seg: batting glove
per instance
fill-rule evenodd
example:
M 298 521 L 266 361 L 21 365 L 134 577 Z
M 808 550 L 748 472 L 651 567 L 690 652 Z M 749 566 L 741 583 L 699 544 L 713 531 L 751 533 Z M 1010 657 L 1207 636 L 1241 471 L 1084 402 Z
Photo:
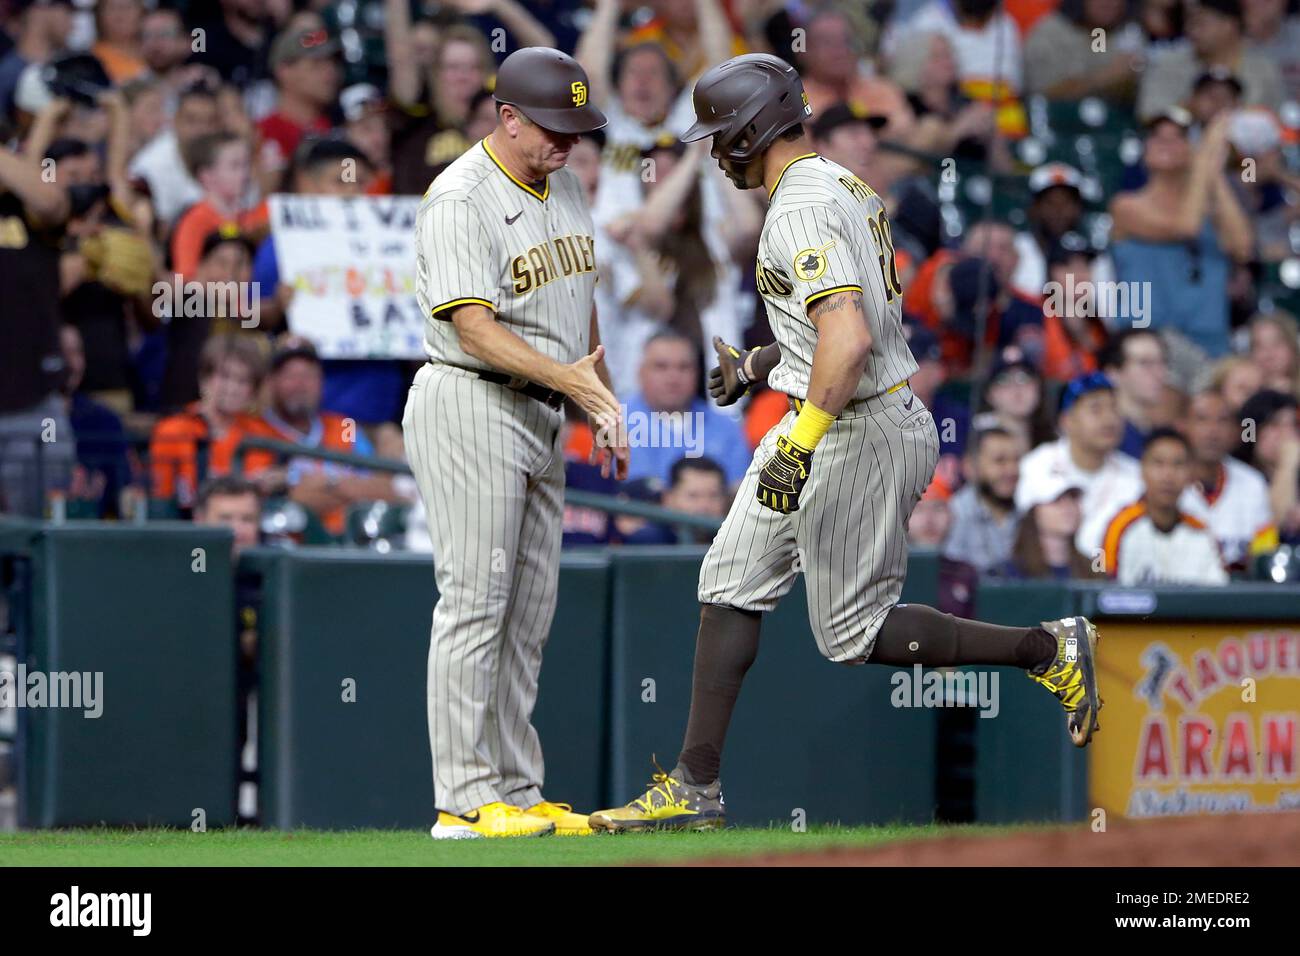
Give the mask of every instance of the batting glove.
M 710 370 L 708 381 L 709 392 L 718 406 L 723 407 L 733 404 L 746 392 L 751 383 L 744 370 L 745 359 L 748 353 L 744 353 L 715 336 L 713 341 L 719 364 Z
M 788 514 L 799 509 L 798 497 L 809 477 L 813 452 L 793 442 L 786 436 L 778 436 L 775 452 L 763 467 L 758 478 L 757 498 L 762 505 L 779 513 Z

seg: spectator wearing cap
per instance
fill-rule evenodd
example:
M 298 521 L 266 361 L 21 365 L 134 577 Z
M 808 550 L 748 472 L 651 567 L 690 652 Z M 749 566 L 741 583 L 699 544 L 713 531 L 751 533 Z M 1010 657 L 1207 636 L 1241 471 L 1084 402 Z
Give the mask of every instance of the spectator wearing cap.
M 340 47 L 323 28 L 289 28 L 277 36 L 271 47 L 269 61 L 277 92 L 276 109 L 256 123 L 259 140 L 258 155 L 265 193 L 272 191 L 304 136 L 308 134 L 324 134 L 330 130 L 331 124 L 327 111 L 336 102 L 341 74 L 336 57 Z
M 952 523 L 943 550 L 944 557 L 970 565 L 982 573 L 994 573 L 1004 568 L 1011 555 L 1018 522 L 1014 498 L 1019 476 L 1019 463 L 1025 447 L 1021 440 L 1008 430 L 997 425 L 971 431 L 963 461 L 964 484 L 949 501 Z
M 1140 466 L 1144 492 L 1139 499 L 1119 511 L 1105 528 L 1102 559 L 1105 573 L 1123 586 L 1130 587 L 1162 584 L 1223 585 L 1229 581 L 1214 536 L 1199 519 L 1181 512 L 1179 502 L 1190 481 L 1191 457 L 1187 439 L 1175 429 L 1157 429 L 1150 434 L 1142 453 Z
M 1276 64 L 1281 74 L 1288 99 L 1300 101 L 1300 17 L 1296 14 L 1294 5 L 1287 0 L 1242 0 L 1244 27 L 1249 51 Z
M 892 184 L 883 180 L 874 168 L 878 132 L 889 122 L 888 117 L 878 113 L 868 113 L 865 108 L 848 102 L 838 102 L 830 105 L 817 114 L 811 128 L 814 148 L 826 158 L 843 166 L 882 195 L 887 192 Z
M 1112 218 L 1111 249 L 1118 280 L 1130 290 L 1130 315 L 1116 315 L 1114 322 L 1145 322 L 1162 333 L 1174 333 L 1214 359 L 1227 353 L 1229 346 L 1228 278 L 1232 262 L 1246 262 L 1254 252 L 1251 225 L 1226 179 L 1228 117 L 1222 115 L 1210 123 L 1196 148 L 1189 143 L 1190 114 L 1177 107 L 1154 119 L 1147 127 L 1144 155 L 1149 181 L 1141 189 L 1116 196 L 1109 205 Z M 1137 302 L 1143 302 L 1146 314 L 1138 315 Z
M 160 420 L 152 431 L 149 454 L 152 497 L 173 500 L 184 511 L 193 507 L 200 482 L 208 476 L 227 474 L 233 468 L 236 450 L 245 436 L 267 436 L 269 432 L 255 414 L 257 395 L 266 373 L 266 360 L 254 341 L 244 336 L 222 335 L 210 337 L 199 354 L 197 378 L 199 397 L 180 412 Z M 268 453 L 250 452 L 244 460 L 244 472 L 250 476 L 268 471 L 274 460 Z M 273 475 L 266 478 L 274 485 Z
M 1206 388 L 1192 396 L 1180 427 L 1187 439 L 1191 454 L 1191 479 L 1180 500 L 1180 508 L 1205 523 L 1215 537 L 1225 564 L 1230 567 L 1244 567 L 1253 540 L 1273 525 L 1268 485 L 1260 471 L 1231 456 L 1238 443 L 1241 427 L 1223 394 Z
M 1276 110 L 1283 101 L 1283 83 L 1277 66 L 1267 58 L 1252 51 L 1246 41 L 1241 0 L 1199 0 L 1188 7 L 1187 30 L 1190 46 L 1172 50 L 1152 63 L 1143 75 L 1137 102 L 1137 115 L 1141 121 L 1150 121 L 1173 107 L 1182 105 L 1192 92 L 1197 79 L 1210 68 L 1221 67 L 1236 75 L 1244 89 L 1244 103 Z
M 650 478 L 665 483 L 669 480 L 673 464 L 682 457 L 711 457 L 723 467 L 729 486 L 737 486 L 748 466 L 750 455 L 739 424 L 700 396 L 701 380 L 699 352 L 694 342 L 679 332 L 669 330 L 656 333 L 645 343 L 639 377 L 639 391 L 627 398 L 625 418 L 629 439 L 635 448 L 629 478 Z
M 208 234 L 202 241 L 196 265 L 185 284 L 177 280 L 172 283 L 170 307 L 164 319 L 167 353 L 159 394 L 163 410 L 170 411 L 184 407 L 199 397 L 199 376 L 202 350 L 212 333 L 242 334 L 242 322 L 251 317 L 242 313 L 245 306 L 253 307 L 244 293 L 249 290 L 253 244 L 234 224 L 227 223 Z
M 1083 522 L 1083 489 L 1065 474 L 1049 473 L 1030 487 L 1025 495 L 1019 498 L 1021 514 L 1010 558 L 1004 570 L 1006 576 L 1018 579 L 1085 579 L 1096 576 L 1092 560 L 1079 550 L 1075 540 Z
M 1030 176 L 1028 183 L 1032 199 L 1026 212 L 1027 228 L 1016 234 L 1015 245 L 1018 261 L 1010 282 L 1016 292 L 1031 299 L 1044 295 L 1044 285 L 1048 279 L 1047 254 L 1068 233 L 1079 234 L 1085 208 L 1081 188 L 1084 179 L 1077 169 L 1065 163 L 1053 162 L 1037 167 Z M 1104 273 L 1098 279 L 1108 278 Z
M 66 48 L 73 26 L 73 8 L 70 0 L 21 0 L 16 6 L 17 14 L 14 48 L 0 59 L 0 119 L 11 118 L 14 105 L 14 98 L 20 78 L 29 66 L 48 63 Z
M 1096 288 L 1094 265 L 1109 264 L 1107 260 L 1095 256 L 1087 240 L 1078 233 L 1067 232 L 1048 248 L 1046 257 L 1048 279 L 1052 287 L 1044 298 L 1042 372 L 1046 378 L 1063 383 L 1097 369 L 1097 355 L 1107 340 L 1108 334 L 1103 319 L 1104 303 L 1094 296 L 1091 307 L 1081 307 L 1083 300 L 1078 293 L 1082 290 Z M 1060 289 L 1061 299 L 1055 299 L 1052 293 Z
M 952 527 L 952 516 L 949 506 L 951 491 L 944 483 L 936 480 L 931 482 L 914 508 L 908 522 L 908 541 L 912 547 L 942 549 Z
M 184 212 L 177 221 L 170 243 L 170 262 L 175 272 L 188 281 L 197 270 L 205 241 L 216 231 L 233 224 L 244 232 L 250 230 L 258 217 L 244 206 L 251 181 L 250 149 L 246 140 L 234 132 L 218 132 L 195 138 L 185 153 L 186 167 L 203 191 L 203 197 Z
M 1141 491 L 1140 472 L 1134 459 L 1118 450 L 1123 434 L 1123 423 L 1119 413 L 1113 386 L 1103 374 L 1095 373 L 1072 381 L 1062 394 L 1058 423 L 1062 437 L 1033 449 L 1023 458 L 1015 497 L 1018 510 L 1028 512 L 1031 502 L 1043 500 L 1041 488 L 1065 482 L 1082 490 L 1081 508 L 1084 517 L 1074 543 L 1083 554 L 1092 555 L 1100 548 L 1103 530 L 1116 508 L 1135 499 Z
M 394 423 L 401 414 L 407 383 L 400 361 L 379 359 L 331 359 L 321 362 L 324 371 L 323 400 L 324 406 L 373 430 L 380 429 L 391 434 L 398 431 Z M 329 138 L 305 143 L 300 147 L 291 172 L 291 191 L 298 194 L 340 197 L 361 195 L 370 176 L 369 158 L 349 140 Z M 293 296 L 293 288 L 282 280 L 273 236 L 268 236 L 257 248 L 252 275 L 260 290 L 273 291 L 263 309 L 263 326 L 276 327 L 285 322 L 288 308 Z M 358 174 L 354 177 L 341 175 L 347 163 L 355 164 Z
M 1076 100 L 1091 96 L 1099 96 L 1111 101 L 1132 102 L 1143 61 L 1144 38 L 1140 29 L 1131 19 L 1128 5 L 1122 0 L 1083 0 L 1051 11 L 1037 21 L 1025 38 L 1025 91 L 1057 100 Z M 1101 30 L 1107 40 L 1100 50 L 1094 40 L 1095 30 Z
M 391 131 L 388 121 L 386 102 L 377 87 L 362 82 L 344 89 L 340 95 L 340 107 L 344 121 L 343 131 L 347 139 L 364 154 L 373 173 L 365 192 L 370 195 L 386 195 L 392 193 Z
M 96 39 L 91 51 L 102 64 L 114 84 L 119 86 L 145 74 L 148 68 L 142 55 L 141 36 L 144 8 L 142 0 L 98 0 L 94 12 Z
M 1000 350 L 980 395 L 979 414 L 971 426 L 978 428 L 995 424 L 1016 436 L 1027 449 L 1055 439 L 1055 430 L 1044 414 L 1043 397 L 1043 378 L 1038 369 L 1017 346 L 1007 346 Z
M 1240 410 L 1238 420 L 1242 425 L 1237 457 L 1259 470 L 1268 482 L 1270 505 L 1274 523 L 1271 529 L 1252 543 L 1252 552 L 1274 549 L 1280 543 L 1293 544 L 1300 543 L 1300 421 L 1297 416 L 1297 400 L 1294 395 L 1264 389 L 1247 400 Z
M 1164 392 L 1169 373 L 1164 344 L 1152 330 L 1127 328 L 1120 331 L 1107 344 L 1099 358 L 1101 369 L 1114 387 L 1118 411 L 1123 421 L 1123 437 L 1119 446 L 1121 451 L 1135 459 L 1140 458 L 1148 436 L 1156 426 L 1165 400 Z
M 315 347 L 306 339 L 292 334 L 281 337 L 273 353 L 267 393 L 268 403 L 261 417 L 272 437 L 306 448 L 373 456 L 374 447 L 357 421 L 323 408 L 324 369 Z M 403 501 L 390 476 L 370 473 L 309 458 L 295 458 L 289 462 L 286 478 L 292 499 L 317 514 L 329 532 L 336 535 L 343 533 L 347 506 L 362 501 Z
M 831 7 L 814 11 L 805 22 L 805 50 L 799 56 L 798 67 L 815 119 L 836 104 L 844 104 L 864 116 L 868 110 L 882 119 L 881 126 L 890 123 L 896 131 L 903 131 L 911 119 L 911 113 L 902 90 L 889 79 L 865 67 L 864 29 L 843 9 Z M 866 180 L 881 192 L 874 182 Z

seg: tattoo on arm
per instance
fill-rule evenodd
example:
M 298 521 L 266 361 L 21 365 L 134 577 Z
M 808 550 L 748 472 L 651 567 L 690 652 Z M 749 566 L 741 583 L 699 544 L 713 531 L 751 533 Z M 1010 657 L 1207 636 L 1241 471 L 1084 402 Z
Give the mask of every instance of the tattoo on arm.
M 847 306 L 860 310 L 863 296 L 859 290 L 849 290 L 827 296 L 813 303 L 808 310 L 808 317 L 815 321 L 827 312 L 834 311 Z

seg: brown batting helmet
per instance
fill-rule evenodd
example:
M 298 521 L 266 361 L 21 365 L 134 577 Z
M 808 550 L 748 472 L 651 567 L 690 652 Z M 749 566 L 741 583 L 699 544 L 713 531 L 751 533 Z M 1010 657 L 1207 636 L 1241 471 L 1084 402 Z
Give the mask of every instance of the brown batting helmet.
M 604 127 L 608 121 L 604 114 L 591 103 L 588 77 L 576 60 L 559 50 L 543 47 L 527 47 L 515 51 L 501 64 L 496 77 L 494 96 L 497 102 L 514 106 L 530 120 L 547 130 L 568 134 L 586 133 Z
M 760 53 L 737 56 L 711 68 L 702 75 L 695 85 L 693 99 L 696 121 L 681 137 L 685 143 L 714 136 L 715 153 L 738 164 L 747 164 L 759 155 L 783 132 L 808 118 L 812 113 L 797 70 L 778 57 Z

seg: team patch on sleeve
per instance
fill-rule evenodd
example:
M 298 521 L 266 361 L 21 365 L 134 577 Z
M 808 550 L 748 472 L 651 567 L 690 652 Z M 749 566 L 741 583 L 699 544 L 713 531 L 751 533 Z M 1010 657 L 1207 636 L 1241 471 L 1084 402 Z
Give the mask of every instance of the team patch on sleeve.
M 827 260 L 826 253 L 835 246 L 837 242 L 833 240 L 818 247 L 801 249 L 795 256 L 793 262 L 793 270 L 796 277 L 804 282 L 812 282 L 817 280 L 825 273 L 827 266 Z

